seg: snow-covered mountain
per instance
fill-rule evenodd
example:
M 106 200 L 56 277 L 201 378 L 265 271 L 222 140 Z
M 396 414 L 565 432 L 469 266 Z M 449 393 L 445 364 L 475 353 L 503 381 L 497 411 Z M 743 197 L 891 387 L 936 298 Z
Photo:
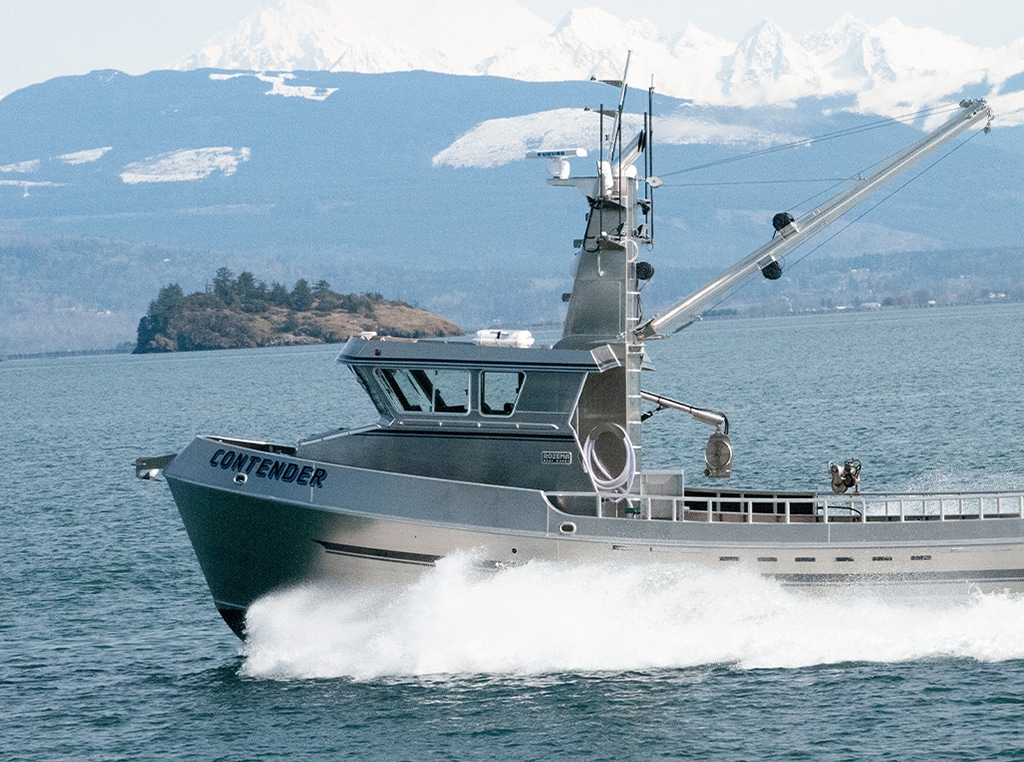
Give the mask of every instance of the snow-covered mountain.
M 725 60 L 719 75 L 724 95 L 731 100 L 746 104 L 752 103 L 788 101 L 811 94 L 823 94 L 819 67 L 813 55 L 772 21 L 767 19 L 752 30 Z
M 473 0 L 422 0 L 414 4 L 393 0 L 359 3 L 354 0 L 277 0 L 272 7 L 251 15 L 175 66 L 180 69 L 210 68 L 259 71 L 321 70 L 375 73 L 421 70 L 452 74 L 501 76 L 526 81 L 567 81 L 620 76 L 627 49 L 633 51 L 630 84 L 646 88 L 655 76 L 658 91 L 705 105 L 750 107 L 789 103 L 802 98 L 853 95 L 858 111 L 894 116 L 967 95 L 990 98 L 1004 123 L 1024 123 L 1024 94 L 1017 84 L 1024 75 L 1024 38 L 1002 48 L 977 47 L 933 29 L 907 27 L 895 18 L 873 27 L 846 13 L 827 29 L 797 40 L 770 19 L 761 20 L 739 42 L 724 40 L 688 24 L 680 31 L 664 31 L 643 20 L 624 20 L 597 8 L 575 9 L 554 27 L 511 0 L 483 4 Z
M 375 0 L 371 3 L 348 0 L 279 0 L 272 6 L 244 18 L 234 29 L 223 32 L 176 67 L 181 69 L 208 68 L 287 71 L 296 70 L 317 70 L 375 73 L 421 70 L 455 74 L 473 73 L 482 61 L 509 46 L 528 44 L 549 34 L 551 26 L 515 2 L 485 5 L 474 0 L 432 0 L 410 3 L 405 0 Z

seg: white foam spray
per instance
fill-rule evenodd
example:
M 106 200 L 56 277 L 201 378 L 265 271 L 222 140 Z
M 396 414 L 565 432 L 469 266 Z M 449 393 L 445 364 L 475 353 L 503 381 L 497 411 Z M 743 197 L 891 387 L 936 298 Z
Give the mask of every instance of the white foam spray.
M 603 564 L 573 565 L 534 562 L 496 572 L 482 572 L 469 554 L 448 558 L 410 587 L 354 591 L 308 586 L 268 596 L 250 607 L 242 673 L 248 676 L 281 679 L 340 677 L 371 679 L 382 677 L 466 674 L 538 674 L 564 672 L 625 671 L 730 664 L 742 669 L 790 668 L 847 662 L 890 662 L 947 657 L 993 661 L 1024 658 L 1024 598 L 1006 594 L 967 593 L 947 596 L 885 595 L 869 590 L 837 589 L 821 593 L 787 589 L 752 572 L 650 564 Z

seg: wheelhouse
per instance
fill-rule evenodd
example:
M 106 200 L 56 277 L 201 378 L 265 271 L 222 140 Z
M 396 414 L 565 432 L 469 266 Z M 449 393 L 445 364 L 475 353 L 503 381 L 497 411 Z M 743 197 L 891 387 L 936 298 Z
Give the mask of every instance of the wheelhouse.
M 551 431 L 574 428 L 580 398 L 589 376 L 618 368 L 621 364 L 610 347 L 582 350 L 477 345 L 468 341 L 436 341 L 402 340 L 377 336 L 349 339 L 338 360 L 350 368 L 380 414 L 382 426 L 443 428 L 467 424 L 479 428 L 511 426 L 524 434 L 539 426 Z

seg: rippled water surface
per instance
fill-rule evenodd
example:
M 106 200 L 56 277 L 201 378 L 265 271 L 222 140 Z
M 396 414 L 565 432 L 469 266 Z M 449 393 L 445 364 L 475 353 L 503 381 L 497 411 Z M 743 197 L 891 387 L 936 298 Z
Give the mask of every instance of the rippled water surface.
M 290 441 L 315 431 L 373 421 L 374 414 L 330 347 L 146 357 L 108 356 L 0 362 L 0 507 L 4 538 L 0 566 L 0 759 L 552 759 L 1024 759 L 1024 600 L 1004 594 L 925 599 L 839 591 L 809 596 L 739 571 L 535 564 L 480 577 L 468 556 L 449 558 L 408 590 L 372 592 L 307 589 L 267 598 L 251 611 L 251 639 L 244 647 L 223 624 L 214 609 L 165 484 L 134 480 L 133 458 L 180 450 L 196 432 Z M 859 457 L 867 489 L 1024 488 L 1023 305 L 970 308 L 709 322 L 649 347 L 654 367 L 645 388 L 728 413 L 737 457 L 734 485 L 827 489 L 827 461 Z M 707 428 L 665 411 L 646 424 L 645 454 L 652 467 L 686 467 L 689 484 L 698 483 Z

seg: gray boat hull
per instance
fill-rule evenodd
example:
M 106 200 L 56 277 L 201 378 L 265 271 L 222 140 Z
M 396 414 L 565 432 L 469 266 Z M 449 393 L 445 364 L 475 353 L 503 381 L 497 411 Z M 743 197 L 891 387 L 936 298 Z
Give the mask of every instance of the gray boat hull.
M 876 584 L 976 586 L 981 589 L 1024 589 L 1024 517 L 965 520 L 824 521 L 814 515 L 786 521 L 757 522 L 739 515 L 726 520 L 669 520 L 572 515 L 557 509 L 542 491 L 418 476 L 304 460 L 291 449 L 198 436 L 164 471 L 218 610 L 240 636 L 246 609 L 263 594 L 291 586 L 314 582 L 356 586 L 408 583 L 446 556 L 460 551 L 472 552 L 487 569 L 539 559 L 553 561 L 695 564 L 717 568 L 743 566 L 794 585 Z

